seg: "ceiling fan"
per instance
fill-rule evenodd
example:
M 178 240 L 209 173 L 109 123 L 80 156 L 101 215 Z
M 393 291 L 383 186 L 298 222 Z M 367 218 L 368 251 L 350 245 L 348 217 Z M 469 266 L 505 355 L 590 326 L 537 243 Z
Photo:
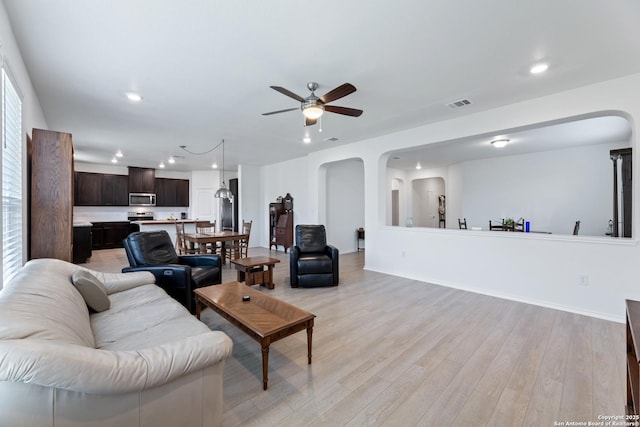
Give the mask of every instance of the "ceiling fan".
M 304 98 L 282 87 L 276 86 L 269 86 L 273 89 L 300 102 L 302 111 L 305 118 L 305 125 L 308 126 L 316 124 L 318 119 L 325 111 L 355 117 L 359 117 L 364 111 L 352 108 L 329 105 L 326 104 L 346 96 L 356 91 L 356 89 L 351 83 L 345 83 L 332 90 L 320 97 L 315 96 L 315 91 L 318 87 L 318 83 L 314 82 L 309 82 L 306 87 L 311 91 L 310 95 Z M 265 113 L 261 115 L 271 115 L 296 110 L 299 108 L 291 108 Z

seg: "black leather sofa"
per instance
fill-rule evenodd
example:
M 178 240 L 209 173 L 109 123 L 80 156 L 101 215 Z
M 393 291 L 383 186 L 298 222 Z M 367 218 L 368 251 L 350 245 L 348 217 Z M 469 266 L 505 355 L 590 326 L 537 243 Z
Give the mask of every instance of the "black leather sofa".
M 221 283 L 221 258 L 217 255 L 194 255 L 178 256 L 168 233 L 163 231 L 137 232 L 132 233 L 123 240 L 124 247 L 131 267 L 122 268 L 122 272 L 147 271 L 153 273 L 156 279 L 156 284 L 161 287 L 170 295 L 186 307 L 191 313 L 195 313 L 195 303 L 193 290 L 197 288 Z
M 326 231 L 324 225 L 297 225 L 295 229 L 295 245 L 290 248 L 290 282 L 292 287 L 336 286 L 339 282 L 339 253 L 338 249 L 326 243 Z

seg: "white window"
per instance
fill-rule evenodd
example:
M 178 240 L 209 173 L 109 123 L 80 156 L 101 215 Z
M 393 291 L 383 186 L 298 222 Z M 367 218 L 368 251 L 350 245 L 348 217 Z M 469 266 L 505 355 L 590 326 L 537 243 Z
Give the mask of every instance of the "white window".
M 23 220 L 22 215 L 23 198 L 22 191 L 22 99 L 11 79 L 5 64 L 2 68 L 1 82 L 2 92 L 1 107 L 2 125 L 2 272 L 2 282 L 0 288 L 22 267 L 22 254 L 23 250 L 22 237 Z

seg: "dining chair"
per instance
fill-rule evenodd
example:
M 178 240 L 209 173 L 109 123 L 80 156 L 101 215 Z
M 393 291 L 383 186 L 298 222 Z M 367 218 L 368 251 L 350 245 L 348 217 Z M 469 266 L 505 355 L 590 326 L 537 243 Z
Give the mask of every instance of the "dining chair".
M 197 234 L 201 234 L 214 233 L 215 231 L 215 226 L 216 222 L 214 221 L 203 220 L 201 221 L 196 221 L 195 226 Z M 221 245 L 214 243 L 206 243 L 206 252 L 210 254 L 219 254 L 221 251 Z
M 463 229 L 466 230 L 467 228 L 467 223 L 466 218 L 462 219 L 462 220 L 459 218 L 458 217 L 459 229 Z
M 211 222 L 212 221 L 196 221 L 195 225 L 197 234 L 198 233 L 210 233 L 215 231 L 215 221 Z
M 237 244 L 233 241 L 228 241 L 224 242 L 225 248 L 225 260 L 228 259 L 228 260 L 235 259 L 237 249 L 239 258 L 244 258 L 248 257 L 248 249 L 251 230 L 252 225 L 252 221 L 247 222 L 243 221 L 243 224 L 241 233 L 246 235 L 247 237 L 238 241 Z M 228 264 L 231 266 L 231 263 Z
M 176 245 L 175 245 L 179 255 L 196 254 L 197 252 L 195 248 L 191 247 L 191 245 L 187 243 L 184 237 L 185 232 L 184 231 L 184 222 L 176 222 Z
M 575 223 L 573 231 L 573 235 L 577 235 L 579 234 L 580 224 L 580 220 L 577 220 Z
M 513 231 L 522 232 L 526 231 L 525 230 L 525 220 L 522 218 L 521 218 L 517 221 L 515 221 L 511 224 L 513 224 Z
M 500 224 L 494 224 L 492 220 L 489 220 L 489 230 L 491 230 L 504 231 L 505 229 L 504 220 L 501 221 Z

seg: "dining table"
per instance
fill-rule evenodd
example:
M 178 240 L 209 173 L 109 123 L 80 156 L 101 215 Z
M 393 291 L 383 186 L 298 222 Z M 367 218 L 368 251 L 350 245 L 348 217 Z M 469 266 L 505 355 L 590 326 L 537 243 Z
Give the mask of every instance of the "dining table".
M 206 254 L 207 250 L 207 244 L 217 245 L 218 242 L 223 242 L 232 241 L 236 247 L 234 254 L 235 259 L 239 258 L 239 253 L 238 248 L 240 241 L 248 238 L 248 235 L 243 233 L 232 231 L 220 231 L 222 232 L 198 233 L 185 233 L 184 238 L 187 244 L 197 247 L 200 254 Z M 226 258 L 225 254 L 226 250 L 224 243 L 221 247 L 221 254 L 222 262 L 224 265 Z

